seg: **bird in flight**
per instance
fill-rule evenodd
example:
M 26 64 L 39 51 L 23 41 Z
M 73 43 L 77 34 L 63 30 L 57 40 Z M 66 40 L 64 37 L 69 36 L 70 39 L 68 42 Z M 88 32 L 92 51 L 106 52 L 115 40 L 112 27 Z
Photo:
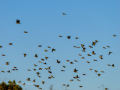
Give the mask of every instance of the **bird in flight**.
M 65 15 L 67 14 L 63 13 L 61 14 Z
M 22 24 L 19 22 L 21 21 L 17 19 L 16 22 L 16 24 Z

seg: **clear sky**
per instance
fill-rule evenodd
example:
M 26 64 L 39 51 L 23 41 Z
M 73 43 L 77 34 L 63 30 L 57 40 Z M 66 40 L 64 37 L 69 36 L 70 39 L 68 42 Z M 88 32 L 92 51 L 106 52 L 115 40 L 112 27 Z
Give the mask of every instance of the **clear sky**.
M 103 85 L 110 90 L 120 90 L 120 60 L 119 55 L 120 47 L 120 0 L 0 0 L 0 45 L 4 47 L 0 49 L 0 71 L 5 71 L 5 73 L 0 72 L 0 82 L 5 81 L 12 80 L 21 81 L 22 84 L 25 83 L 27 84 L 25 86 L 21 85 L 24 90 L 39 90 L 32 84 L 41 85 L 39 86 L 44 89 L 41 90 L 48 90 L 52 83 L 54 90 L 64 90 L 65 88 L 71 90 L 103 90 L 101 85 Z M 50 67 L 51 66 L 52 75 L 56 78 L 48 79 L 51 74 L 46 70 L 44 68 Z M 100 41 L 92 48 L 87 47 L 93 43 L 91 42 L 96 40 Z M 42 58 L 45 58 L 46 56 L 50 57 L 42 63 L 37 62 Z M 85 44 L 86 52 L 82 52 L 81 44 Z M 79 75 L 81 81 L 78 81 L 72 77 L 78 75 Z M 47 46 L 57 49 L 53 53 Z M 18 69 L 18 71 L 11 71 L 15 65 Z M 100 78 L 94 70 L 97 70 L 101 74 Z M 37 77 L 36 71 L 39 71 L 41 78 Z M 20 20 L 21 24 L 16 24 L 16 19 Z M 116 67 L 107 66 L 107 64 L 114 64 Z M 64 84 L 69 84 L 70 87 L 66 87 L 62 86 Z M 86 58 L 81 60 L 81 56 L 77 55 L 80 54 Z M 57 59 L 61 61 L 61 64 L 58 64 L 56 61 Z M 65 60 L 69 60 L 75 63 L 71 64 Z M 76 68 L 78 72 L 74 74 L 73 70 Z M 98 55 L 103 55 L 103 59 L 101 60 Z M 71 35 L 71 39 L 67 39 L 67 35 Z M 93 49 L 97 55 L 92 55 L 92 54 Z M 9 65 L 5 65 L 6 61 L 11 63 Z M 27 55 L 25 58 L 22 53 L 26 53 Z M 31 78 L 31 81 L 27 81 L 26 78 Z M 33 57 L 36 54 L 38 54 L 38 58 Z M 114 52 L 109 55 L 108 54 L 109 51 Z M 12 73 L 6 73 L 9 69 Z M 36 81 L 34 84 L 32 81 L 34 78 Z M 72 46 L 77 46 L 81 48 L 75 48 Z M 70 78 L 74 80 L 73 82 L 70 82 Z M 66 13 L 68 15 L 62 15 L 62 13 Z M 107 44 L 111 48 L 106 48 Z M 65 65 L 66 67 L 65 69 L 61 66 Z M 66 72 L 61 72 L 62 68 Z M 47 48 L 48 52 L 43 51 Z M 42 64 L 46 61 L 47 65 Z M 9 43 L 13 43 L 13 45 L 8 45 Z M 93 56 L 87 56 L 87 54 L 90 54 Z M 94 59 L 98 60 L 97 62 L 93 61 Z M 40 67 L 44 70 L 38 70 Z M 32 71 L 27 71 L 27 69 L 31 69 Z M 40 81 L 45 81 L 45 84 L 44 84 Z M 115 33 L 116 37 L 112 37 Z M 38 45 L 42 45 L 42 47 L 38 47 Z M 37 64 L 36 68 L 33 64 Z M 29 33 L 24 33 L 25 30 Z M 59 35 L 64 36 L 59 38 Z M 75 39 L 76 36 L 80 39 Z M 102 70 L 106 73 L 101 73 Z M 7 55 L 3 57 L 2 54 Z M 74 62 L 74 60 L 77 60 L 78 62 Z M 37 70 L 33 71 L 35 67 Z M 91 67 L 93 70 L 89 70 Z M 84 76 L 81 74 L 87 74 Z M 82 88 L 79 87 L 81 84 Z M 104 46 L 106 49 L 103 49 Z M 89 61 L 90 63 L 85 62 Z

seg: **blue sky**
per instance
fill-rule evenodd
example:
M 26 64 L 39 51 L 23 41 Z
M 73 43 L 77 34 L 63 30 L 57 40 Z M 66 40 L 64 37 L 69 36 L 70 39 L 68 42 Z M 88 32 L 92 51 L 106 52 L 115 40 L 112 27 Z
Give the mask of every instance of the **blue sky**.
M 119 73 L 120 65 L 119 55 L 120 45 L 119 41 L 120 37 L 120 11 L 119 0 L 76 0 L 34 0 L 36 1 L 30 0 L 23 0 L 17 1 L 1 0 L 0 3 L 0 45 L 4 47 L 0 49 L 0 69 L 5 71 L 5 73 L 0 72 L 0 82 L 5 81 L 12 80 L 21 81 L 22 84 L 25 83 L 28 85 L 22 86 L 24 90 L 39 90 L 31 84 L 38 84 L 44 90 L 48 90 L 51 84 L 55 86 L 52 87 L 57 90 L 62 90 L 66 88 L 61 85 L 65 84 L 69 84 L 71 86 L 65 89 L 74 90 L 103 90 L 101 85 L 103 85 L 110 90 L 120 90 L 120 85 L 119 87 L 120 80 L 119 75 L 120 77 L 120 71 Z M 51 74 L 47 73 L 49 72 L 44 69 L 48 67 L 51 66 L 52 75 L 56 78 L 48 79 Z M 45 61 L 47 65 L 38 62 L 42 58 L 46 56 L 50 57 Z M 76 75 L 79 75 L 81 81 L 77 81 L 75 78 L 73 82 L 69 81 Z M 93 43 L 91 42 L 96 40 L 100 41 L 92 48 L 87 47 Z M 11 73 L 7 73 L 8 70 L 12 70 L 15 65 L 19 71 L 11 71 Z M 86 52 L 82 52 L 81 44 L 85 44 Z M 56 49 L 55 53 L 50 51 L 52 50 L 46 47 L 49 46 Z M 94 70 L 98 70 L 101 75 L 102 76 L 98 77 Z M 19 19 L 21 22 L 21 24 L 16 24 L 16 19 Z M 37 77 L 36 72 L 39 71 L 41 78 Z M 72 65 L 65 60 L 69 60 L 75 63 Z M 81 57 L 77 55 L 80 54 L 86 58 L 81 60 Z M 114 64 L 116 67 L 107 66 L 107 64 Z M 56 61 L 57 59 L 61 61 L 61 64 L 57 64 Z M 103 60 L 99 59 L 99 55 L 103 55 Z M 77 73 L 72 72 L 75 68 L 78 69 Z M 109 51 L 113 52 L 111 55 L 107 55 Z M 95 51 L 96 55 L 92 55 L 93 50 Z M 26 53 L 27 55 L 25 58 L 22 53 Z M 6 62 L 10 62 L 10 65 L 5 65 Z M 31 78 L 31 81 L 27 81 L 26 78 Z M 38 54 L 38 58 L 33 57 L 36 54 Z M 37 79 L 35 83 L 32 82 L 33 79 Z M 67 36 L 71 36 L 71 39 L 67 39 Z M 72 46 L 78 46 L 81 48 L 75 48 Z M 46 48 L 49 52 L 43 52 Z M 60 72 L 63 68 L 66 72 Z M 43 85 L 41 81 L 47 82 Z M 96 62 L 92 61 L 95 59 L 99 61 Z M 33 64 L 39 65 L 36 68 Z M 66 13 L 68 15 L 62 15 L 62 13 Z M 87 54 L 91 54 L 91 57 L 87 56 Z M 65 69 L 61 66 L 65 65 L 66 67 Z M 34 67 L 38 71 L 33 71 Z M 13 43 L 13 45 L 8 45 L 9 43 Z M 4 57 L 1 55 L 3 54 L 7 55 Z M 40 67 L 44 70 L 38 70 Z M 88 69 L 90 68 L 94 69 L 91 71 Z M 112 37 L 115 33 L 116 37 Z M 79 39 L 75 39 L 75 37 L 79 37 Z M 38 45 L 42 45 L 42 47 L 38 47 Z M 111 48 L 107 48 L 107 44 Z M 90 61 L 89 65 L 86 61 Z M 31 69 L 30 73 L 27 69 Z M 101 73 L 102 69 L 105 73 Z M 78 87 L 82 84 L 82 88 Z M 29 33 L 24 33 L 25 30 Z M 59 35 L 64 36 L 59 38 Z M 106 49 L 101 48 L 105 46 Z M 81 75 L 85 73 L 85 76 Z M 76 60 L 79 62 L 74 62 Z

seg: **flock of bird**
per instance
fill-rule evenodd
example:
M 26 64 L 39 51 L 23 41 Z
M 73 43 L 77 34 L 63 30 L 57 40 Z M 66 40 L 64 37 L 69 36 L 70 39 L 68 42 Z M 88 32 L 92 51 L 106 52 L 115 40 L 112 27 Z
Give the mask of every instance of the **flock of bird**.
M 95 46 L 97 42 L 98 44 L 98 41 L 96 40 L 93 42 L 92 43 L 91 47 L 89 44 L 89 48 L 93 48 L 93 46 Z M 74 78 L 69 81 L 73 81 L 73 79 L 77 79 L 77 81 L 81 81 L 80 80 L 79 78 L 81 78 L 77 75 L 72 77 Z M 86 51 L 85 45 L 81 44 L 82 50 L 83 48 L 82 52 L 86 52 L 85 49 Z M 48 70 L 48 73 L 52 74 L 51 67 L 49 67 L 44 69 Z M 42 58 L 40 62 L 39 60 L 39 63 L 43 63 L 41 62 L 44 61 L 46 58 L 46 60 L 50 57 L 45 57 L 45 59 Z M 95 51 L 92 51 L 91 54 L 88 54 L 87 55 L 87 56 L 91 56 L 92 53 L 94 55 L 96 55 Z M 21 24 L 20 21 L 21 20 L 16 20 L 16 24 Z M 49 79 L 54 78 L 54 77 L 55 76 L 51 75 L 47 78 Z M 35 85 L 34 83 L 34 86 L 40 89 L 42 89 L 39 85 Z M 78 70 L 76 68 L 72 71 L 75 73 L 77 73 Z M 98 73 L 97 72 L 99 71 L 95 70 L 94 69 L 95 73 L 97 73 L 98 76 L 102 75 Z M 11 70 L 15 71 L 13 70 L 18 70 L 17 67 L 12 67 L 14 68 Z M 38 77 L 42 77 L 39 75 L 41 73 L 37 72 L 36 73 Z M 74 64 L 75 63 L 68 61 L 70 60 L 66 60 L 66 62 L 70 62 L 70 64 Z M 81 54 L 77 54 L 82 57 L 81 58 L 81 59 L 85 59 L 85 58 L 84 56 L 83 58 Z M 56 59 L 56 63 L 61 63 L 61 61 L 57 60 Z M 103 59 L 103 55 L 100 55 L 99 58 L 102 59 Z M 52 49 L 51 51 L 53 52 L 57 50 L 53 48 Z M 69 87 L 69 84 L 65 85 L 64 83 L 63 86 Z M 114 67 L 114 64 L 110 65 L 109 63 L 108 66 L 110 66 Z M 31 81 L 30 78 L 25 79 L 28 81 Z M 25 58 L 27 55 L 26 53 L 23 54 Z M 36 55 L 35 53 L 34 57 L 38 57 L 37 53 Z M 45 85 L 45 81 L 41 81 L 43 85 L 44 83 Z M 72 38 L 70 37 L 72 36 L 67 36 L 68 39 Z M 108 56 L 109 55 L 113 52 L 108 52 Z M 75 48 L 79 48 L 81 47 L 73 46 Z M 6 62 L 6 65 L 9 65 L 9 62 Z M 38 47 L 42 47 L 42 45 L 38 45 Z M 44 68 L 39 68 L 39 70 L 42 70 Z M 46 52 L 49 51 L 45 49 L 44 51 Z M 36 82 L 35 79 L 31 82 Z M 24 31 L 24 33 L 29 33 L 26 31 Z M 4 54 L 2 54 L 2 56 L 7 56 Z M 74 60 L 74 62 L 79 62 L 76 60 Z M 64 68 L 66 68 L 66 66 L 61 66 Z M 65 15 L 67 14 L 63 13 L 61 14 Z M 78 37 L 75 37 L 75 39 L 78 39 Z M 12 43 L 9 43 L 9 45 L 12 45 Z M 0 48 L 3 48 L 3 46 L 0 46 Z M 107 46 L 107 48 L 110 48 L 110 46 Z M 48 64 L 46 62 L 42 64 Z M 26 70 L 30 71 L 32 70 L 28 69 Z M 0 71 L 4 73 L 6 71 Z M 38 65 L 34 64 L 35 67 Z M 10 69 L 9 71 L 6 72 L 10 73 Z M 116 35 L 112 35 L 115 37 L 116 37 Z M 106 49 L 106 47 L 102 47 L 105 49 Z M 94 59 L 93 61 L 98 61 Z M 94 70 L 90 68 L 89 70 Z M 36 69 L 32 69 L 35 71 L 36 71 Z M 66 70 L 61 70 L 62 72 Z M 103 73 L 104 73 L 104 71 L 100 71 Z M 84 87 L 80 85 L 79 87 Z M 48 46 L 48 48 L 51 48 L 51 47 Z M 88 60 L 87 63 L 90 63 Z M 21 83 L 21 81 L 17 82 L 20 83 Z M 25 85 L 25 83 L 21 84 L 24 85 Z M 83 74 L 81 75 L 85 75 L 87 74 Z M 58 36 L 61 37 L 63 36 Z M 107 88 L 105 89 L 107 90 Z

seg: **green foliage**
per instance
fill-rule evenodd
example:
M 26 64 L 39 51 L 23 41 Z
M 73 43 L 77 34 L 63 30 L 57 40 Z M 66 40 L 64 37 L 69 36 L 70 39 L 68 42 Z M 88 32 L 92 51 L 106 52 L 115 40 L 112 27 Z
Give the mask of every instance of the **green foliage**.
M 16 84 L 15 80 L 14 79 L 12 83 L 12 81 L 8 81 L 8 84 L 7 84 L 3 81 L 4 82 L 0 83 L 0 90 L 23 90 L 22 87 Z

